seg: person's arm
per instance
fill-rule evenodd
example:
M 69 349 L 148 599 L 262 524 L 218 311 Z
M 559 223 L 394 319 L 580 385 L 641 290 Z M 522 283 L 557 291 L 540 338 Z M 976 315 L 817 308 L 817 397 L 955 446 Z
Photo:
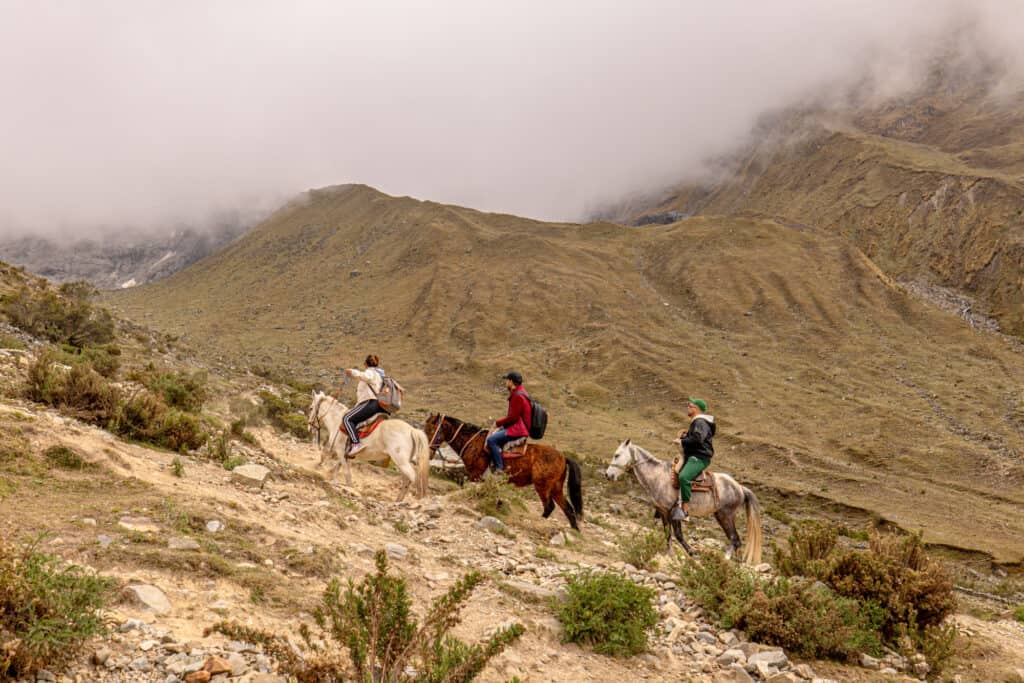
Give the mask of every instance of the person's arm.
M 696 419 L 691 423 L 691 427 L 683 438 L 681 442 L 683 446 L 697 446 L 704 442 L 709 435 L 710 429 L 706 420 Z
M 514 400 L 520 397 L 514 395 L 513 400 L 509 401 L 509 411 L 505 418 L 496 421 L 495 424 L 499 427 L 505 427 L 513 425 L 519 420 L 522 415 L 522 406 L 520 400 Z
M 346 370 L 346 374 L 352 377 L 354 377 L 368 384 L 372 388 L 374 385 L 372 372 L 371 370 L 361 371 L 357 369 L 351 368 Z

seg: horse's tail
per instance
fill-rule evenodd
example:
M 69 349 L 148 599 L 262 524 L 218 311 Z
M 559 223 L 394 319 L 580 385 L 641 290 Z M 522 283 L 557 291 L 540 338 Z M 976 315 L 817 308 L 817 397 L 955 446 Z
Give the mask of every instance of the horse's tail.
M 427 495 L 428 491 L 428 484 L 430 473 L 430 452 L 429 443 L 426 435 L 421 429 L 413 428 L 412 430 L 413 451 L 412 455 L 417 469 L 417 476 L 416 487 L 418 497 L 423 497 Z
M 746 487 L 742 487 L 747 518 L 747 540 L 745 545 L 744 560 L 747 564 L 755 565 L 761 563 L 762 547 L 762 527 L 758 500 L 752 491 Z
M 565 457 L 568 473 L 568 478 L 569 498 L 576 515 L 579 519 L 583 519 L 582 475 L 582 471 L 578 462 L 571 458 Z

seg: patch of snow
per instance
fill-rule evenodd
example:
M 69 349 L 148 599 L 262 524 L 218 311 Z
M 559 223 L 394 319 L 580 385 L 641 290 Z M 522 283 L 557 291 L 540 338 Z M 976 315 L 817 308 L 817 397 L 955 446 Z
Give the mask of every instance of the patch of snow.
M 119 288 L 125 289 L 137 286 L 136 279 L 132 278 L 127 281 L 121 284 Z
M 150 266 L 150 270 L 155 268 L 168 259 L 174 256 L 176 252 L 172 251 L 169 251 L 157 261 Z

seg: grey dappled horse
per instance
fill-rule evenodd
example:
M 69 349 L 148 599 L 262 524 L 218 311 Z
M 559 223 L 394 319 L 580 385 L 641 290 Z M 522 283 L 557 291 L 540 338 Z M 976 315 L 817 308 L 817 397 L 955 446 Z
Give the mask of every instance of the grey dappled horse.
M 746 507 L 748 536 L 743 559 L 749 564 L 761 563 L 762 533 L 758 501 L 751 490 L 741 485 L 726 473 L 711 472 L 718 496 L 717 508 L 711 492 L 694 491 L 690 503 L 690 514 L 700 516 L 714 515 L 731 543 L 726 557 L 731 557 L 742 543 L 736 528 L 735 517 L 742 505 Z M 646 490 L 664 527 L 668 546 L 672 546 L 670 531 L 687 552 L 692 555 L 693 551 L 683 537 L 680 521 L 671 521 L 670 511 L 679 499 L 678 489 L 673 485 L 674 475 L 670 464 L 657 459 L 647 451 L 627 439 L 618 447 L 606 472 L 606 478 L 616 480 L 626 470 L 632 469 L 637 479 Z

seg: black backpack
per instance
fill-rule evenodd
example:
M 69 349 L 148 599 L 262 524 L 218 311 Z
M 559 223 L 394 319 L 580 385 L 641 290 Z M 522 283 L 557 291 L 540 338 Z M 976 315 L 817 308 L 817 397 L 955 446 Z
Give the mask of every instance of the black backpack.
M 548 416 L 546 411 L 541 404 L 532 398 L 530 399 L 531 409 L 531 425 L 529 431 L 529 436 L 531 439 L 538 440 L 543 438 L 546 430 Z

